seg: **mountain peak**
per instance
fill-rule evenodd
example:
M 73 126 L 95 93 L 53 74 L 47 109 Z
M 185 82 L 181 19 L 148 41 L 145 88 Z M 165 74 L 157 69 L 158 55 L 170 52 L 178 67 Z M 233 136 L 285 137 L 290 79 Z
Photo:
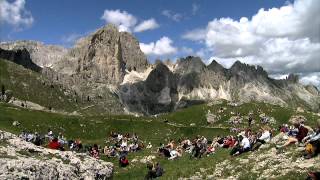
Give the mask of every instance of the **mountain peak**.
M 215 60 L 211 60 L 213 61 L 207 66 L 208 68 L 209 69 L 214 71 L 217 72 L 226 70 L 224 67 Z
M 180 58 L 177 62 L 177 67 L 176 72 L 181 73 L 199 72 L 201 72 L 206 66 L 203 62 L 200 57 L 188 56 L 185 58 Z

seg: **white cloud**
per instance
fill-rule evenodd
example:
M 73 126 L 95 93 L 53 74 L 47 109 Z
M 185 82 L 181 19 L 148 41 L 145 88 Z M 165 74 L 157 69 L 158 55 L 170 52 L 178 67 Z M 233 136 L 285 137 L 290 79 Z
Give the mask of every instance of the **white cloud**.
M 200 29 L 196 29 L 189 31 L 182 35 L 182 38 L 185 39 L 191 40 L 194 41 L 201 41 L 205 40 L 207 31 L 206 29 L 202 29 L 198 28 Z
M 136 32 L 140 32 L 148 30 L 151 30 L 159 27 L 159 25 L 154 18 L 147 20 L 142 21 L 141 23 L 137 25 L 138 22 L 138 18 L 131 14 L 125 11 L 122 11 L 118 9 L 116 10 L 110 10 L 106 9 L 103 14 L 101 18 L 103 21 L 104 19 L 106 23 L 110 23 L 113 24 L 117 26 L 120 32 L 132 32 L 133 29 L 135 33 Z
M 134 16 L 125 11 L 121 11 L 118 9 L 116 10 L 105 10 L 101 18 L 102 19 L 106 21 L 106 23 L 111 23 L 116 25 L 119 29 L 119 31 L 126 31 L 131 32 L 131 28 L 135 26 L 137 22 L 137 18 Z
M 257 64 L 263 66 L 270 73 L 275 74 L 298 73 L 307 74 L 305 73 L 319 72 L 320 68 L 320 3 L 316 0 L 297 0 L 292 4 L 287 4 L 279 8 L 274 8 L 267 10 L 261 9 L 254 15 L 251 18 L 243 17 L 239 20 L 235 20 L 230 18 L 225 18 L 215 19 L 209 22 L 206 28 L 195 29 L 184 34 L 182 38 L 198 42 L 203 43 L 207 52 L 210 52 L 211 56 L 227 67 L 236 60 L 251 64 Z
M 178 22 L 182 20 L 183 16 L 182 14 L 173 12 L 174 11 L 167 10 L 163 10 L 162 12 L 162 16 L 163 15 L 172 20 Z
M 191 55 L 194 54 L 194 50 L 191 48 L 183 46 L 180 50 L 183 54 Z
M 155 42 L 152 42 L 148 44 L 142 43 L 140 43 L 140 47 L 143 52 L 147 55 L 162 56 L 175 54 L 177 52 L 177 48 L 172 45 L 173 43 L 173 41 L 169 38 L 165 36 Z
M 318 87 L 319 89 L 320 87 L 320 72 L 315 72 L 317 73 L 312 73 L 305 75 L 301 77 L 300 82 L 306 85 L 312 84 Z
M 25 9 L 25 0 L 15 0 L 15 1 L 11 3 L 6 0 L 1 0 L 0 3 L 0 22 L 2 23 L 6 23 L 14 26 L 19 29 L 20 29 L 23 27 L 28 27 L 32 25 L 34 21 L 34 19 L 32 15 L 29 11 Z
M 150 18 L 152 19 L 146 20 L 142 22 L 134 28 L 134 32 L 141 32 L 143 31 L 155 29 L 159 27 L 159 25 L 154 18 Z

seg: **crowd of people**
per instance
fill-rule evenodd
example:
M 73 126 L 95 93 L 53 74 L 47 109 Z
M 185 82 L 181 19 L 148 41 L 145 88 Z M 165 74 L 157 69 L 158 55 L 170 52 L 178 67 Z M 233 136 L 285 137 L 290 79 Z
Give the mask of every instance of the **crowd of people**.
M 293 124 L 293 126 L 284 125 L 280 127 L 280 135 L 282 139 L 286 140 L 283 144 L 279 145 L 276 145 L 277 149 L 282 149 L 293 144 L 297 144 L 306 148 L 305 149 L 304 157 L 308 159 L 317 156 L 320 152 L 320 120 L 318 120 L 317 122 L 317 126 L 314 130 L 308 126 L 304 125 L 304 121 L 298 121 Z
M 231 149 L 230 154 L 234 156 L 244 153 L 244 152 L 257 150 L 261 145 L 266 143 L 270 141 L 271 137 L 271 130 L 268 126 L 264 126 L 258 133 L 254 133 L 249 129 L 245 129 L 247 130 L 241 132 L 236 136 L 231 135 L 223 137 L 218 136 L 213 138 L 210 142 L 206 137 L 202 136 L 198 136 L 191 140 L 186 138 L 178 141 L 176 144 L 174 140 L 170 140 L 166 145 L 161 144 L 159 148 L 158 147 L 158 152 L 160 155 L 172 160 L 176 159 L 180 157 L 185 153 L 189 154 L 190 158 L 200 158 L 204 156 L 208 156 L 216 151 L 217 148 L 227 148 Z
M 201 136 L 199 135 L 192 139 L 188 138 L 183 138 L 176 141 L 172 139 L 166 144 L 161 144 L 157 151 L 159 155 L 168 159 L 169 160 L 174 160 L 179 158 L 186 154 L 191 158 L 199 158 L 213 154 L 219 148 L 229 149 L 230 155 L 232 156 L 236 156 L 246 152 L 258 150 L 263 144 L 269 143 L 275 133 L 283 141 L 276 141 L 276 148 L 283 150 L 287 147 L 293 144 L 297 144 L 298 146 L 305 147 L 304 157 L 308 159 L 317 156 L 320 152 L 320 119 L 317 123 L 317 127 L 313 129 L 305 125 L 303 121 L 295 121 L 292 126 L 284 124 L 276 130 L 273 129 L 263 122 L 260 129 L 254 132 L 251 128 L 252 122 L 252 117 L 248 123 L 248 127 L 242 129 L 238 127 L 238 130 L 230 135 L 222 137 L 218 136 L 208 140 L 205 136 Z M 41 135 L 37 132 L 33 133 L 24 131 L 19 135 L 20 138 L 39 146 L 43 145 L 48 141 L 48 147 L 52 149 L 63 150 L 67 148 L 70 150 L 80 152 L 86 152 L 91 156 L 99 160 L 101 154 L 102 154 L 109 158 L 119 158 L 119 167 L 125 167 L 129 165 L 128 154 L 132 152 L 136 152 L 145 148 L 152 148 L 152 144 L 148 143 L 146 147 L 136 134 L 110 132 L 112 133 L 107 137 L 104 148 L 102 148 L 96 144 L 92 146 L 83 146 L 79 139 L 73 140 L 67 140 L 62 133 L 55 134 L 49 129 L 47 135 Z M 159 163 L 153 164 L 148 163 L 147 167 L 148 171 L 145 179 L 152 179 L 160 176 L 165 172 Z
M 111 157 L 118 157 L 119 159 L 119 164 L 121 167 L 125 167 L 129 165 L 129 162 L 127 158 L 128 153 L 132 152 L 136 152 L 145 148 L 143 141 L 141 141 L 136 133 L 131 134 L 127 133 L 124 134 L 113 132 L 112 131 L 106 141 L 106 144 L 103 150 L 104 155 L 105 155 L 110 158 Z

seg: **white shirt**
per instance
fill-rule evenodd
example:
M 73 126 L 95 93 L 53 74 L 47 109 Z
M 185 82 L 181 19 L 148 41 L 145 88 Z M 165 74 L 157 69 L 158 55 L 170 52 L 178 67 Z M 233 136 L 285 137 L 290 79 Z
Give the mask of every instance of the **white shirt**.
M 241 146 L 244 148 L 250 148 L 250 142 L 248 138 L 247 137 L 243 137 L 242 141 L 241 142 Z
M 271 138 L 271 135 L 269 131 L 264 131 L 260 137 L 259 138 L 260 140 L 264 140 L 265 142 L 269 142 Z

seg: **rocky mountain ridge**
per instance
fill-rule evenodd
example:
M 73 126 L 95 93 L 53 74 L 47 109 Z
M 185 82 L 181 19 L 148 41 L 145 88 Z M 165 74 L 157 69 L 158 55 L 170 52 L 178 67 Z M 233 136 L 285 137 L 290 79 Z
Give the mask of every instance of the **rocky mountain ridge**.
M 298 77 L 291 74 L 286 80 L 276 80 L 269 77 L 267 73 L 262 67 L 249 65 L 236 61 L 228 70 L 213 60 L 209 65 L 205 65 L 199 57 L 188 56 L 180 59 L 175 63 L 168 61 L 163 63 L 160 61 L 153 65 L 148 63 L 147 58 L 140 49 L 138 41 L 130 34 L 126 32 L 119 32 L 114 25 L 107 25 L 88 36 L 79 39 L 72 49 L 66 49 L 59 47 L 48 46 L 30 41 L 21 41 L 10 43 L 1 43 L 0 48 L 11 50 L 24 49 L 28 51 L 33 62 L 42 68 L 42 74 L 54 83 L 62 85 L 65 89 L 92 100 L 101 106 L 107 101 L 106 94 L 113 94 L 119 99 L 118 103 L 130 112 L 134 112 L 146 114 L 154 114 L 172 111 L 178 108 L 198 103 L 219 99 L 225 99 L 229 101 L 243 102 L 258 101 L 286 106 L 302 106 L 318 112 L 320 108 L 320 98 L 318 88 L 311 86 L 304 86 L 298 83 Z

